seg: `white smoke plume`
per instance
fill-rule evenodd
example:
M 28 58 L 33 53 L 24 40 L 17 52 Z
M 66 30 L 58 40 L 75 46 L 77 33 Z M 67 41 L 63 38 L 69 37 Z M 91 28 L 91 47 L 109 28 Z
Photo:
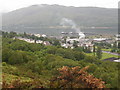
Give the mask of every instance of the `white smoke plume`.
M 73 23 L 75 22 L 70 19 L 66 18 L 62 18 L 60 25 L 64 26 L 68 25 L 72 26 L 70 27 L 76 31 L 76 33 L 79 33 L 80 31 L 79 27 L 78 29 L 75 23 Z
M 77 26 L 74 21 L 73 21 L 70 19 L 66 18 L 62 18 L 60 25 L 64 26 L 68 25 L 72 26 L 70 27 L 75 30 L 77 34 L 78 32 L 80 37 L 78 38 L 84 38 L 85 36 L 83 32 L 81 32 L 80 28 L 77 28 Z

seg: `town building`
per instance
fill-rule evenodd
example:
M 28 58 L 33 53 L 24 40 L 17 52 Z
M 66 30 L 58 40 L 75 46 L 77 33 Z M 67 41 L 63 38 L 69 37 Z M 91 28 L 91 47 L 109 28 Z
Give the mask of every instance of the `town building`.
M 38 37 L 42 37 L 41 36 L 40 34 L 34 34 L 34 36 Z

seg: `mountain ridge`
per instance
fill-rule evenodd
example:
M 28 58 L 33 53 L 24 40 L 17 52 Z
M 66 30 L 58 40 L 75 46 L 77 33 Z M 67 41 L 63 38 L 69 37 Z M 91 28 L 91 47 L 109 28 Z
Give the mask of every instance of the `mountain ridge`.
M 38 31 L 42 32 L 45 30 L 41 30 L 40 28 L 43 28 L 44 27 L 48 29 L 44 32 L 45 34 L 45 32 L 50 33 L 48 26 L 49 27 L 53 27 L 60 26 L 61 19 L 63 18 L 67 18 L 72 20 L 78 25 L 76 26 L 83 27 L 108 27 L 117 28 L 117 23 L 118 25 L 117 18 L 117 9 L 112 9 L 96 7 L 77 7 L 69 6 L 55 5 L 51 5 L 43 4 L 41 5 L 34 5 L 27 7 L 15 10 L 16 11 L 9 12 L 5 14 L 3 14 L 3 29 L 6 30 L 10 31 L 12 30 L 14 31 L 20 31 L 20 29 L 23 31 L 27 31 L 25 32 L 29 31 L 24 28 L 29 27 L 36 27 L 36 28 L 40 27 L 39 29 Z M 66 31 L 64 30 L 59 30 L 59 34 L 62 31 Z M 35 28 L 34 28 L 30 30 L 31 32 L 31 30 L 35 31 Z M 54 31 L 57 33 L 57 27 Z M 16 27 L 19 28 L 19 30 L 18 29 L 16 30 Z M 117 33 L 117 29 L 113 29 L 116 30 Z

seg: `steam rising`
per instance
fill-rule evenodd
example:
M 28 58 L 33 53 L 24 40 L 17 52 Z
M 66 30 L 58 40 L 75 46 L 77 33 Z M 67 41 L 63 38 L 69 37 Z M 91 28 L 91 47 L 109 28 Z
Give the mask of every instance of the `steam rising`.
M 68 25 L 72 26 L 70 27 L 76 31 L 76 33 L 78 33 L 80 32 L 80 28 L 79 30 L 76 25 L 72 20 L 65 18 L 62 19 L 60 24 L 64 26 Z
M 84 38 L 85 36 L 83 32 L 81 32 L 80 28 L 77 28 L 77 26 L 74 21 L 71 20 L 67 18 L 62 18 L 60 25 L 64 26 L 68 25 L 72 26 L 70 27 L 76 31 L 76 33 L 79 33 L 80 38 Z

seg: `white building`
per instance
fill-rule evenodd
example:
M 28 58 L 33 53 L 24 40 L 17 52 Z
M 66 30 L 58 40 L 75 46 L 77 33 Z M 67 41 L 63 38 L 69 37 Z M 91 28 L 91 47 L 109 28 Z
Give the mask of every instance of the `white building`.
M 99 42 L 108 40 L 105 38 L 96 38 L 92 40 L 94 41 L 98 41 Z
M 42 38 L 43 36 L 44 38 L 48 36 L 44 34 L 42 34 Z
M 51 45 L 49 41 L 45 41 L 42 43 L 46 46 L 47 46 Z
M 41 36 L 40 34 L 34 34 L 34 36 L 38 37 L 42 37 Z
M 73 41 L 78 41 L 79 43 L 79 38 L 72 38 L 68 37 L 66 40 L 66 42 L 70 42 L 72 44 L 75 42 Z
M 67 48 L 68 48 L 67 44 L 61 44 L 62 47 Z
M 120 34 L 117 34 L 115 39 L 116 41 L 120 41 Z
M 120 62 L 120 59 L 116 60 L 113 61 L 115 62 Z
M 17 39 L 25 41 L 29 43 L 35 43 L 35 40 L 25 38 L 19 37 L 17 37 Z
M 42 44 L 43 42 L 44 41 L 38 40 L 36 40 L 36 43 Z

